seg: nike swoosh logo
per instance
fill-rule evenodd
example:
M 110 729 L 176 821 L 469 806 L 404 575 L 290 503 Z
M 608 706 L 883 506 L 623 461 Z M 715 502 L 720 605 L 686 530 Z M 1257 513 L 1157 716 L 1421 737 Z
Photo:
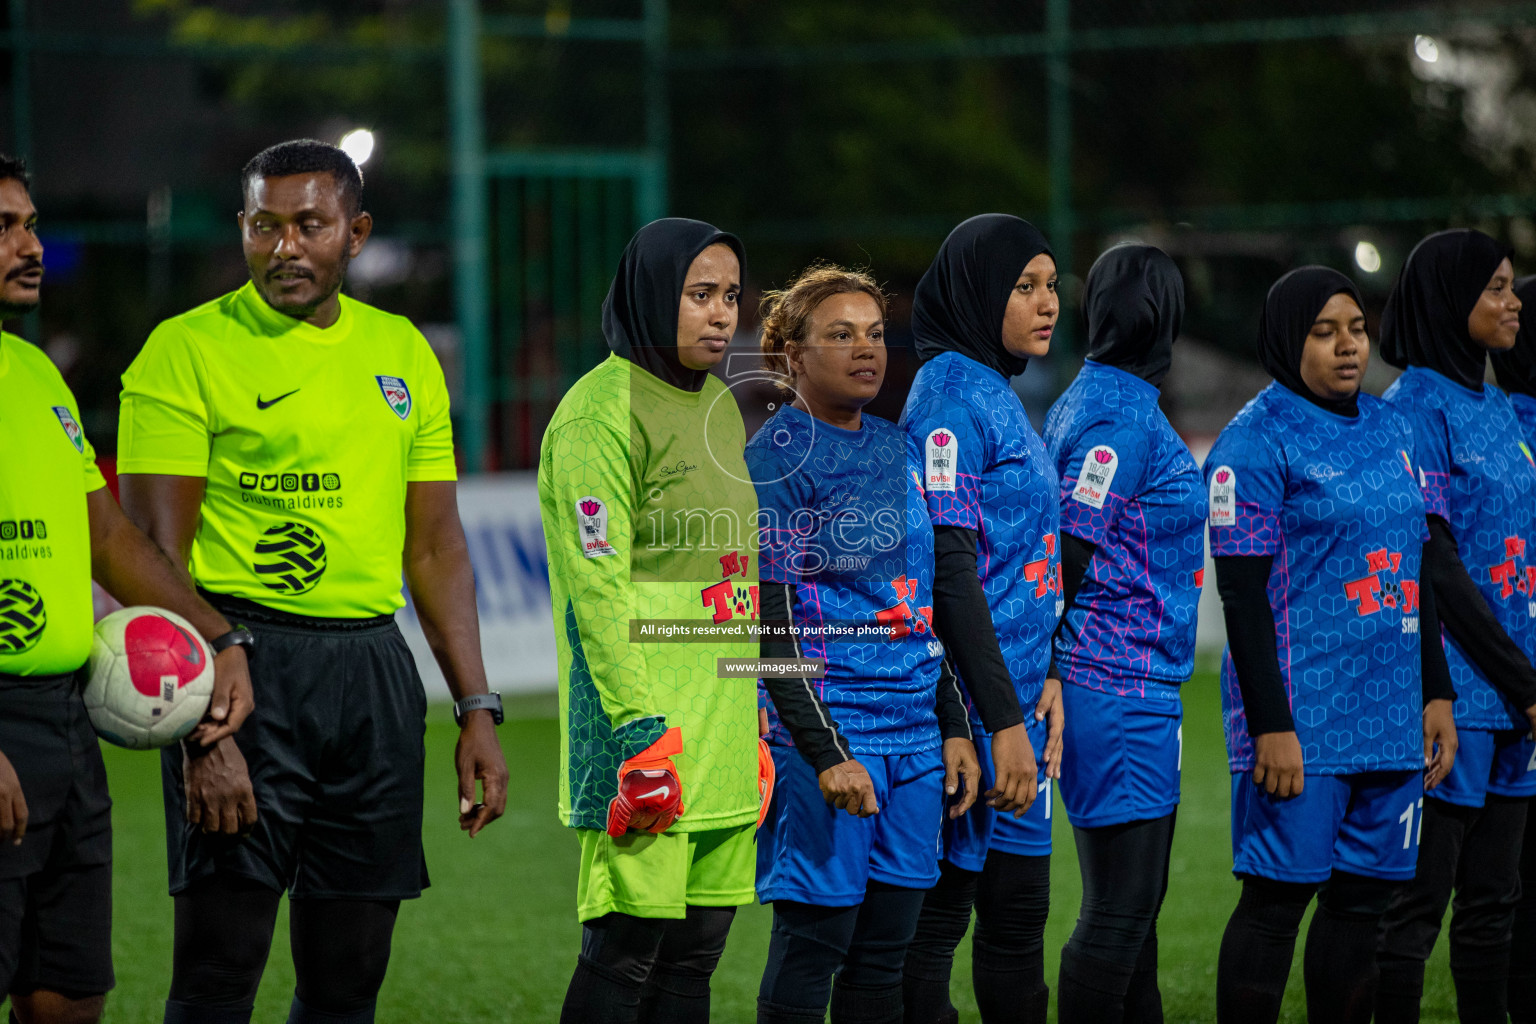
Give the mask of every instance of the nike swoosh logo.
M 664 800 L 670 796 L 670 787 L 666 786 L 661 787 L 636 798 L 640 800 L 648 800 L 654 798 L 658 798 Z
M 258 393 L 257 402 L 256 402 L 258 410 L 264 410 L 274 405 L 295 393 L 301 389 L 294 389 L 294 390 L 270 400 L 263 401 Z
M 172 623 L 173 628 L 186 640 L 188 646 L 187 661 L 194 666 L 202 664 L 202 656 L 199 644 L 187 631 L 178 625 Z

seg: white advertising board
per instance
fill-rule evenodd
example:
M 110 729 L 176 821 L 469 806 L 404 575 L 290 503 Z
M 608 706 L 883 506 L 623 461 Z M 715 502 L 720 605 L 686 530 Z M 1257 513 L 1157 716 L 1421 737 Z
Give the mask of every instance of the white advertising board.
M 556 679 L 556 657 L 546 559 L 534 472 L 465 477 L 458 485 L 458 504 L 475 574 L 483 656 L 491 689 L 506 693 L 553 690 Z M 414 654 L 429 697 L 448 697 L 447 686 L 426 642 L 408 595 L 406 607 L 397 613 L 397 621 Z

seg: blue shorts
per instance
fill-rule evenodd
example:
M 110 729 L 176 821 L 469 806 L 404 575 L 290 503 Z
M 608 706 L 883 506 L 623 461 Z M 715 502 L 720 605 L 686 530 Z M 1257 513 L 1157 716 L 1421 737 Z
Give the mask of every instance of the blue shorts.
M 1060 783 L 1062 801 L 1074 827 L 1093 828 L 1160 818 L 1172 812 L 1179 804 L 1182 749 L 1182 706 L 1177 701 L 1151 700 L 1119 696 L 1067 683 L 1063 688 L 1065 719 L 1063 761 Z
M 1369 877 L 1390 880 L 1410 880 L 1415 875 L 1423 806 L 1422 771 L 1416 769 L 1340 775 L 1306 775 L 1302 794 L 1287 800 L 1274 798 L 1254 783 L 1251 770 L 1232 774 L 1232 825 L 1234 872 L 1287 882 L 1316 883 L 1326 881 L 1335 869 Z
M 1038 798 L 1022 818 L 1016 818 L 1010 813 L 1000 814 L 985 804 L 984 794 L 995 782 L 991 751 L 990 735 L 976 731 L 975 744 L 982 776 L 978 798 L 966 815 L 956 820 L 944 819 L 940 855 L 956 867 L 973 871 L 982 870 L 989 849 L 1029 856 L 1048 855 L 1051 851 L 1052 788 L 1045 774 L 1043 755 L 1048 730 L 1046 722 L 1034 720 L 1034 708 L 1027 708 L 1025 721 L 1028 737 L 1037 757 L 1038 779 Z
M 1508 797 L 1522 798 L 1536 795 L 1536 744 L 1526 733 L 1513 730 L 1496 731 L 1459 729 L 1459 746 L 1451 772 L 1428 796 L 1459 806 L 1482 807 L 1487 793 Z
M 870 880 L 907 888 L 926 889 L 937 883 L 939 832 L 944 810 L 942 748 L 905 755 L 854 755 L 871 776 L 879 808 L 878 814 L 863 819 L 826 804 L 814 771 L 794 748 L 774 746 L 772 750 L 777 774 L 772 806 L 757 839 L 757 896 L 762 903 L 782 899 L 822 906 L 850 906 L 862 903 Z

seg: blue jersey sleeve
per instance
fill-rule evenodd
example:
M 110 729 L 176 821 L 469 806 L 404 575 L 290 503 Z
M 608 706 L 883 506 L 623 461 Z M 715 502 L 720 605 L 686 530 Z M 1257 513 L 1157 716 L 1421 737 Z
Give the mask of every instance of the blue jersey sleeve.
M 1420 456 L 1421 447 L 1418 441 L 1417 433 L 1408 422 L 1404 422 L 1405 438 L 1405 447 L 1402 452 L 1405 469 L 1409 476 L 1415 483 L 1419 485 L 1422 463 Z M 1431 538 L 1427 517 L 1432 511 L 1428 503 L 1428 497 L 1425 493 L 1426 516 L 1420 527 L 1418 535 L 1421 544 L 1427 544 Z M 1421 494 L 1425 488 L 1420 484 Z M 1427 479 L 1427 473 L 1422 479 Z
M 813 530 L 815 505 L 814 480 L 801 467 L 788 465 L 785 460 L 761 446 L 747 446 L 745 459 L 757 493 L 759 506 L 759 574 L 763 583 L 797 584 L 804 575 L 807 541 Z
M 929 405 L 908 419 L 906 425 L 909 437 L 919 448 L 924 471 L 922 484 L 932 523 L 937 526 L 953 526 L 979 530 L 982 522 L 982 476 L 989 463 L 990 439 L 971 409 L 952 405 Z
M 1418 481 L 1423 494 L 1427 515 L 1437 515 L 1449 521 L 1450 444 L 1448 427 L 1440 410 L 1433 408 L 1409 410 L 1399 408 L 1400 413 L 1407 417 L 1412 425 L 1415 465 L 1418 472 Z
M 1281 549 L 1281 514 L 1286 488 L 1286 469 L 1280 451 L 1265 438 L 1245 429 L 1229 430 L 1218 441 L 1207 458 L 1204 471 L 1209 494 L 1210 545 L 1212 556 L 1252 556 L 1273 555 Z
M 1100 546 L 1126 504 L 1141 491 L 1146 476 L 1150 439 L 1142 424 L 1117 423 L 1107 415 L 1097 418 L 1077 433 L 1077 441 L 1057 458 L 1061 476 L 1061 530 Z

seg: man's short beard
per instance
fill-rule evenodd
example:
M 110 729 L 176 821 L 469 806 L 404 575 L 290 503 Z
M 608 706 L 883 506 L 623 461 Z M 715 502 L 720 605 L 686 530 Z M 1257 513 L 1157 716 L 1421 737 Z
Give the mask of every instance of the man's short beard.
M 35 301 L 28 303 L 12 303 L 0 301 L 0 320 L 11 320 L 34 312 L 40 307 L 40 301 Z
M 344 249 L 341 255 L 337 278 L 338 282 L 336 288 L 311 305 L 293 306 L 286 308 L 279 306 L 261 285 L 257 282 L 255 272 L 251 273 L 253 284 L 257 284 L 257 292 L 271 308 L 285 315 L 299 319 L 305 319 L 311 315 L 322 305 L 332 297 L 342 292 L 345 285 L 346 274 L 351 258 L 350 252 Z

